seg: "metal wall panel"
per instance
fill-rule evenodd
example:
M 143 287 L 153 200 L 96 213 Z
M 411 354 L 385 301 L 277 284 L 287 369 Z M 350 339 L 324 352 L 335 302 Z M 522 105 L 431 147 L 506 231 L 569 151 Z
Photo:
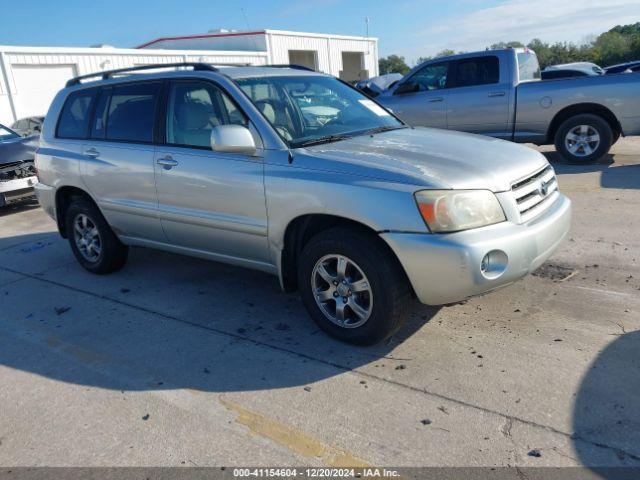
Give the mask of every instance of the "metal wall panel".
M 77 76 L 100 71 L 149 64 L 176 63 L 185 61 L 227 64 L 244 64 L 265 65 L 268 61 L 267 52 L 202 51 L 192 50 L 180 51 L 170 50 L 166 51 L 139 49 L 88 48 L 22 47 L 0 46 L 0 51 L 6 67 L 6 76 L 0 72 L 0 123 L 11 124 L 18 118 L 32 114 L 37 110 L 45 113 L 49 106 L 46 101 L 47 95 L 39 95 L 43 104 L 40 108 L 33 105 L 23 112 L 25 103 L 16 96 L 28 94 L 15 82 L 13 67 L 21 68 L 43 66 L 41 70 L 33 68 L 33 75 L 40 76 L 44 87 L 49 80 L 46 67 L 63 66 L 72 66 Z M 56 91 L 63 86 L 58 79 L 50 85 L 51 99 Z
M 27 47 L 0 46 L 0 50 L 6 67 L 4 75 L 0 75 L 0 122 L 11 123 L 22 114 L 10 106 L 19 104 L 14 97 L 19 87 L 15 82 L 12 66 L 16 65 L 29 66 L 44 66 L 71 65 L 78 76 L 99 71 L 148 64 L 172 63 L 186 61 L 228 64 L 251 64 L 255 65 L 276 64 L 286 64 L 290 62 L 289 50 L 314 51 L 317 59 L 317 68 L 321 71 L 338 77 L 343 69 L 342 60 L 342 52 L 362 52 L 364 57 L 364 69 L 372 76 L 378 75 L 378 43 L 376 38 L 354 37 L 269 30 L 265 30 L 262 34 L 244 38 L 240 36 L 233 37 L 233 43 L 217 43 L 222 49 L 234 45 L 241 45 L 248 50 L 241 51 L 219 50 L 194 50 L 188 47 L 204 45 L 213 48 L 214 43 L 204 41 L 193 43 L 190 39 L 182 40 L 162 41 L 163 46 L 180 46 L 186 48 L 179 50 L 158 50 L 154 48 L 134 49 L 94 48 Z M 43 83 L 48 81 L 45 67 L 41 73 Z M 49 105 L 43 106 L 41 110 L 46 111 Z M 38 70 L 34 68 L 34 75 L 38 75 Z M 258 51 L 249 51 L 250 46 Z
M 377 39 L 352 39 L 314 36 L 294 35 L 275 33 L 268 33 L 268 42 L 270 59 L 274 64 L 289 63 L 289 50 L 308 50 L 317 52 L 318 70 L 338 77 L 343 68 L 342 61 L 342 52 L 358 52 L 364 54 L 364 66 L 371 76 L 376 76 L 378 72 Z

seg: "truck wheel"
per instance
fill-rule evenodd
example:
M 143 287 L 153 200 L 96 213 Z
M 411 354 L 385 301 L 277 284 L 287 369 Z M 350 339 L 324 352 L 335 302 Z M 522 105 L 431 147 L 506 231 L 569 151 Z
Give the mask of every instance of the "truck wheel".
M 608 152 L 613 142 L 613 133 L 610 125 L 602 117 L 592 114 L 579 114 L 564 121 L 557 130 L 555 138 L 555 145 L 556 149 L 565 160 L 571 163 L 590 163 L 599 159 Z
M 65 222 L 68 239 L 72 250 L 79 263 L 88 271 L 98 274 L 107 274 L 120 269 L 126 264 L 128 253 L 128 247 L 121 243 L 115 235 L 98 209 L 93 203 L 81 197 L 75 197 L 67 210 Z
M 355 229 L 339 227 L 322 232 L 312 238 L 302 250 L 298 264 L 298 282 L 303 302 L 310 315 L 320 328 L 330 335 L 344 342 L 363 345 L 372 345 L 389 337 L 402 325 L 411 297 L 411 291 L 405 275 L 397 261 L 381 240 L 372 234 L 364 233 Z

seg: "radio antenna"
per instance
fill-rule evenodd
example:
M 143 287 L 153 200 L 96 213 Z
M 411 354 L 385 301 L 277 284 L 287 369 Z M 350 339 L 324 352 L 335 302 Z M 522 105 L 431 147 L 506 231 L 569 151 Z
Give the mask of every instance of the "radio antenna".
M 240 7 L 241 12 L 244 19 L 247 30 L 250 31 L 252 30 L 250 26 L 245 12 L 244 7 Z M 254 36 L 252 34 L 251 38 L 254 45 L 254 49 L 258 52 L 258 47 Z

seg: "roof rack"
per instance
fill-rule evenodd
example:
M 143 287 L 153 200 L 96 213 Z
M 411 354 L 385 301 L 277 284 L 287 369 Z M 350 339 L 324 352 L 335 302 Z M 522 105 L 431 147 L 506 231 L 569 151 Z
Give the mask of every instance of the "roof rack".
M 209 64 L 198 62 L 184 62 L 180 63 L 153 64 L 137 66 L 100 72 L 93 73 L 72 78 L 66 83 L 66 87 L 69 87 L 80 84 L 80 81 L 90 78 L 101 77 L 105 80 L 117 74 L 124 73 L 156 69 L 164 68 L 185 67 L 191 67 L 196 71 L 207 71 L 218 72 L 217 68 Z
M 306 66 L 294 64 L 274 64 L 272 65 L 264 65 L 264 67 L 273 68 L 287 68 L 307 71 L 316 72 L 316 70 L 312 68 Z

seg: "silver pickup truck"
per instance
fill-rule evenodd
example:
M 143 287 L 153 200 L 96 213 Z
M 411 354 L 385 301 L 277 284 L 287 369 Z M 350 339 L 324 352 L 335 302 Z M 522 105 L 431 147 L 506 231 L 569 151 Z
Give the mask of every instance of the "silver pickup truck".
M 471 53 L 440 58 L 418 65 L 399 83 L 375 98 L 411 125 L 443 128 L 487 135 L 520 143 L 555 144 L 557 150 L 568 162 L 587 163 L 601 158 L 620 137 L 640 134 L 640 76 L 625 74 L 540 81 L 540 68 L 534 51 L 527 49 L 506 49 Z

